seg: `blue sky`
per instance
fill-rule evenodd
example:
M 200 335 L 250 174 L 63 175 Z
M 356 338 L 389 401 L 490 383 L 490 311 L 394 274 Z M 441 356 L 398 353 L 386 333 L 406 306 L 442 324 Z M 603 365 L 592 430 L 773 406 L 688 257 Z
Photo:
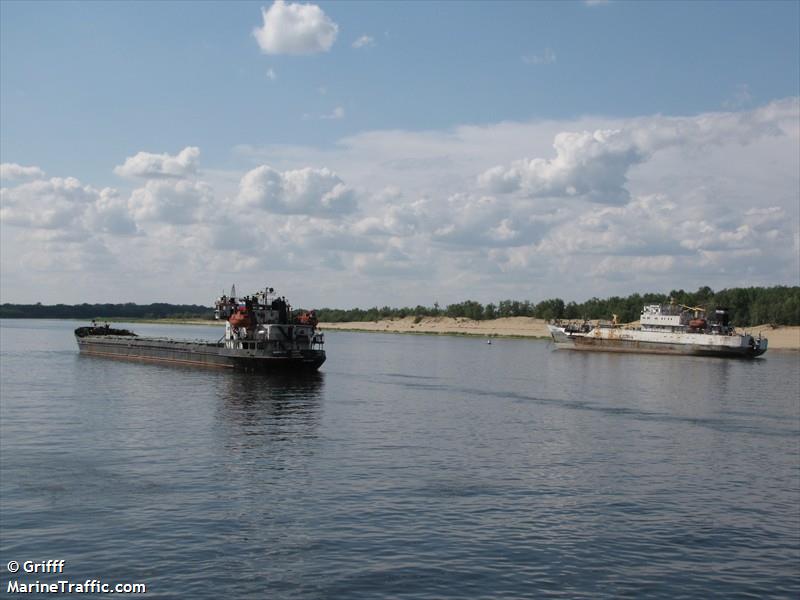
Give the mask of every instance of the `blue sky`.
M 297 271 L 310 272 L 321 284 L 311 301 L 335 306 L 432 302 L 430 286 L 437 281 L 437 301 L 559 295 L 570 299 L 642 289 L 798 282 L 797 98 L 800 93 L 800 2 L 560 2 L 460 3 L 322 2 L 315 4 L 228 2 L 47 3 L 2 1 L 0 9 L 0 163 L 39 169 L 4 181 L 2 300 L 82 301 L 80 281 L 111 270 L 118 274 L 101 293 L 105 299 L 149 301 L 172 279 L 183 282 L 163 299 L 203 302 L 207 280 L 214 293 L 232 278 L 221 265 L 236 264 L 238 282 L 259 285 L 274 269 L 251 261 L 252 252 L 219 232 L 241 225 L 214 216 L 214 206 L 262 217 L 247 233 L 255 254 L 291 256 L 272 278 L 302 289 Z M 571 222 L 623 232 L 652 196 L 676 206 L 666 228 L 690 237 L 678 239 L 659 230 L 620 249 L 606 238 L 588 235 L 583 245 L 558 250 L 558 230 Z M 603 274 L 594 285 L 554 284 L 563 272 L 605 262 Z M 690 248 L 699 235 L 678 217 L 683 206 L 702 204 L 708 244 Z M 270 13 L 282 40 L 267 52 L 252 32 L 266 25 L 261 8 Z M 38 268 L 19 270 L 11 240 L 39 247 Z M 723 248 L 748 256 L 749 276 L 710 256 Z M 294 40 L 287 19 L 295 8 L 316 39 Z M 159 156 L 177 157 L 184 148 L 196 148 L 177 171 L 164 174 Z M 782 256 L 756 256 L 765 235 L 786 248 Z M 753 222 L 753 209 L 781 215 L 782 227 Z M 53 213 L 39 222 L 20 213 L 23 202 Z M 742 161 L 737 191 L 726 189 L 732 159 Z M 681 179 L 687 162 L 715 170 Z M 276 181 L 285 196 L 273 197 L 263 190 L 265 181 Z M 586 132 L 589 138 L 567 137 L 559 155 L 556 136 Z M 725 221 L 713 220 L 720 202 L 731 212 Z M 426 228 L 423 224 L 455 214 L 453 222 Z M 132 254 L 158 256 L 140 265 L 127 258 Z M 682 134 L 665 142 L 662 130 L 677 128 Z M 139 153 L 141 165 L 120 168 Z M 52 256 L 72 256 L 70 267 Z M 77 179 L 71 187 L 53 180 Z

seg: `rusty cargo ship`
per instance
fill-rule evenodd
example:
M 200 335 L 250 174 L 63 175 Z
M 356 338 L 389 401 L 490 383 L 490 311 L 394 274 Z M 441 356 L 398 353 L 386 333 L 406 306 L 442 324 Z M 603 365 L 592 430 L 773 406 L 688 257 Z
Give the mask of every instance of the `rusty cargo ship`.
M 74 332 L 80 353 L 88 355 L 207 367 L 223 368 L 251 372 L 279 372 L 316 371 L 325 362 L 324 335 L 317 330 L 317 320 L 314 311 L 293 311 L 285 298 L 276 295 L 272 287 L 251 295 L 238 298 L 233 287 L 230 296 L 223 294 L 215 303 L 215 319 L 225 321 L 225 333 L 218 341 L 195 341 L 139 336 L 128 330 L 94 325 L 77 328 Z
M 587 320 L 582 323 L 555 324 L 547 325 L 557 348 L 591 351 L 690 355 L 751 358 L 764 354 L 768 346 L 768 339 L 738 332 L 731 326 L 728 310 L 724 308 L 716 308 L 712 319 L 707 318 L 705 309 L 672 303 L 664 305 L 655 304 L 643 306 L 638 327 L 619 326 L 616 322 L 616 316 L 611 323 L 590 325 Z

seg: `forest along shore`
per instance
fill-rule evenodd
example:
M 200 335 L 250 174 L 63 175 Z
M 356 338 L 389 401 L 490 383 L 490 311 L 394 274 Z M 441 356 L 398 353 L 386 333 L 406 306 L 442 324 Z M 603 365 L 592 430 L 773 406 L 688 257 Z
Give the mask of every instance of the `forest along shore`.
M 393 333 L 465 335 L 496 337 L 550 338 L 546 320 L 527 317 L 510 317 L 488 320 L 473 320 L 465 318 L 437 317 L 405 317 L 405 318 L 363 322 L 319 323 L 321 331 L 336 330 Z M 760 333 L 769 339 L 769 350 L 800 350 L 800 326 L 783 326 L 760 325 L 752 327 L 740 327 L 736 329 L 756 335 Z

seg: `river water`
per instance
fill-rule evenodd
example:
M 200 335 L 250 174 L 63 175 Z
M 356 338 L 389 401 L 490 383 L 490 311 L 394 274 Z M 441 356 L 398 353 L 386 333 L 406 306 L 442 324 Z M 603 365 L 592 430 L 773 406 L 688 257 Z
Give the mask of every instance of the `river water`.
M 771 352 L 756 361 L 560 352 L 544 341 L 451 337 L 327 332 L 328 359 L 318 376 L 289 379 L 79 356 L 72 334 L 74 321 L 4 321 L 0 325 L 0 584 L 68 581 L 147 584 L 147 597 L 164 598 L 710 598 L 797 598 L 800 593 L 800 354 Z M 220 328 L 134 325 L 139 334 L 217 339 Z M 62 574 L 8 573 L 7 562 L 66 560 Z

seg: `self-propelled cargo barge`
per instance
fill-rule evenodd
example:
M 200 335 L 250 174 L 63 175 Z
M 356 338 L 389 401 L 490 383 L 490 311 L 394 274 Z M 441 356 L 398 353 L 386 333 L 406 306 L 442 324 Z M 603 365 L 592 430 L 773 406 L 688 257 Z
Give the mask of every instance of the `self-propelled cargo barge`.
M 215 318 L 225 321 L 225 334 L 217 342 L 191 341 L 139 336 L 127 330 L 94 325 L 75 329 L 75 336 L 81 354 L 177 364 L 224 368 L 252 372 L 316 371 L 325 362 L 324 335 L 316 330 L 317 320 L 314 311 L 292 311 L 285 298 L 276 296 L 273 288 L 268 288 L 255 294 L 238 298 L 233 288 L 230 296 L 223 295 L 215 302 Z
M 768 340 L 760 336 L 756 337 L 745 333 L 739 333 L 731 326 L 727 308 L 716 308 L 713 320 L 708 320 L 704 309 L 700 307 L 690 307 L 672 303 L 667 305 L 647 305 L 642 309 L 639 327 L 627 327 L 618 325 L 615 320 L 609 324 L 597 323 L 593 326 L 588 323 L 552 324 L 548 327 L 557 348 L 593 351 L 636 353 L 674 354 L 750 358 L 759 356 L 767 352 Z

